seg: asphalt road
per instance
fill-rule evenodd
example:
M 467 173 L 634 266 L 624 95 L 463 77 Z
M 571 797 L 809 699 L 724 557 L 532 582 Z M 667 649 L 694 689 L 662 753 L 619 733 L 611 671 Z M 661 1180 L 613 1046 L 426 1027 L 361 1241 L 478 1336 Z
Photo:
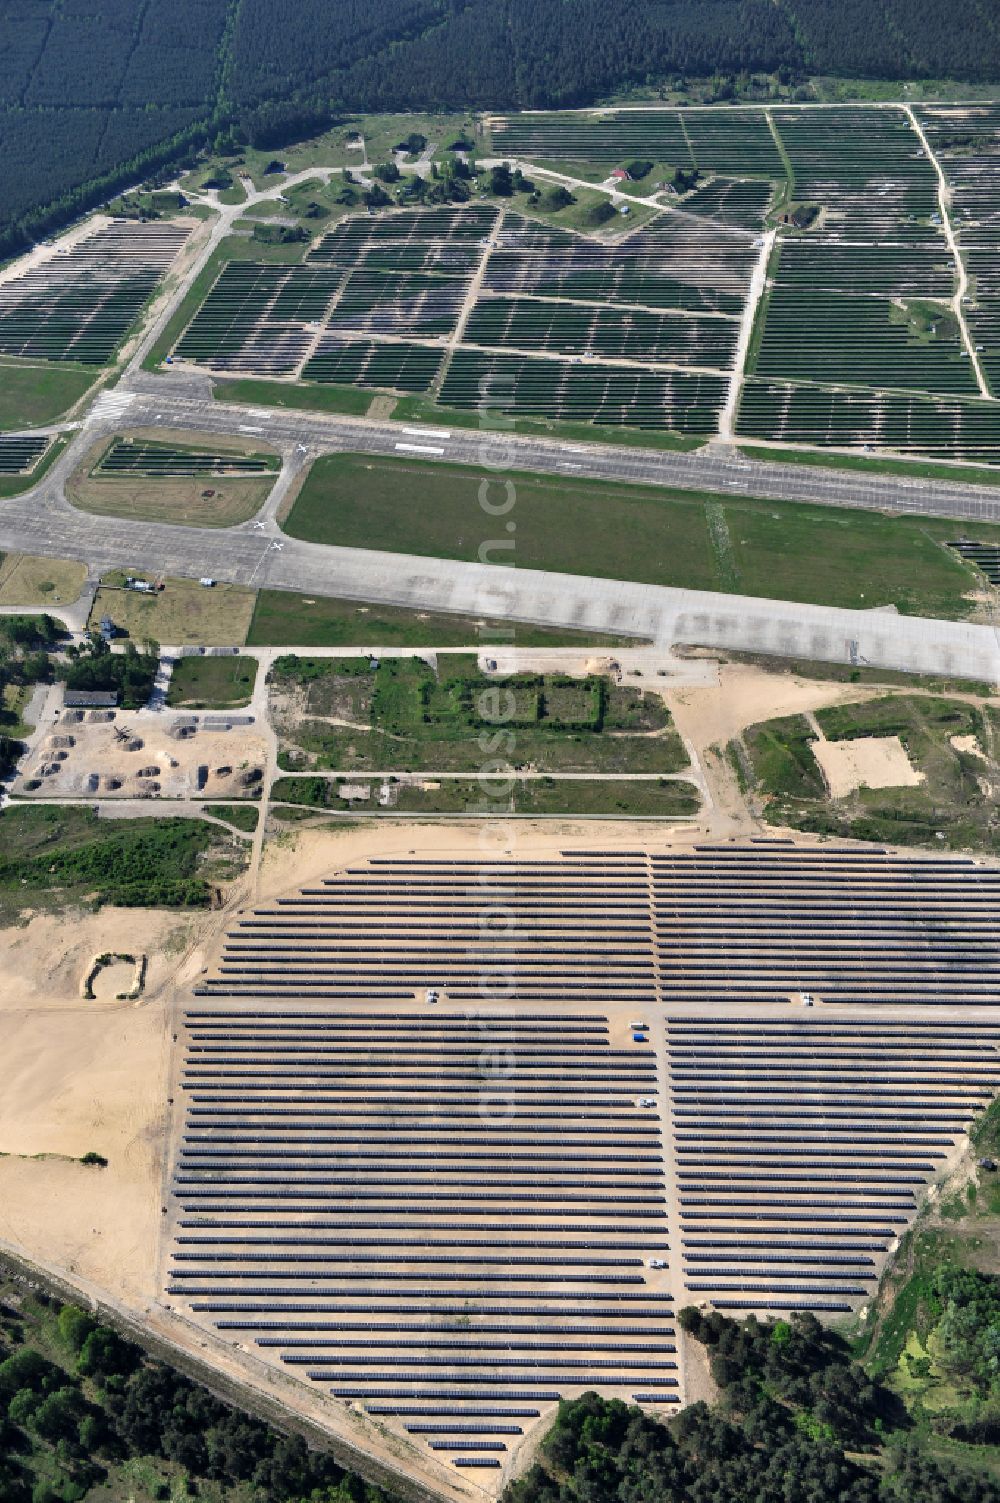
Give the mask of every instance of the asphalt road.
M 667 588 L 604 579 L 316 545 L 281 536 L 273 521 L 226 530 L 206 530 L 93 516 L 73 509 L 64 499 L 63 483 L 90 443 L 123 426 L 161 426 L 260 437 L 281 448 L 289 466 L 302 463 L 305 455 L 347 449 L 383 454 L 418 452 L 422 458 L 469 463 L 481 477 L 524 470 L 636 480 L 744 494 L 1000 521 L 1000 496 L 989 489 L 879 479 L 789 466 L 740 463 L 723 454 L 696 455 L 578 445 L 471 430 L 409 429 L 396 423 L 222 404 L 203 397 L 203 384 L 180 375 L 147 392 L 154 377 L 137 378 L 135 392 L 120 389 L 99 399 L 85 424 L 36 488 L 0 505 L 0 548 L 83 560 L 94 574 L 117 566 L 323 595 L 653 638 L 660 645 L 683 643 L 1000 681 L 1000 637 L 992 627 Z

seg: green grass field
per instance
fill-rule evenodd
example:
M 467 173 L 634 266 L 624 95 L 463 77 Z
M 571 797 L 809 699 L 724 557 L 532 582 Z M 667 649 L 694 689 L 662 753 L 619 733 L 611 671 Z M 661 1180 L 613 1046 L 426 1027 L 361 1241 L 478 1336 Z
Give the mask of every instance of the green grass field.
M 173 671 L 168 690 L 167 701 L 170 706 L 194 709 L 231 708 L 246 706 L 252 697 L 257 671 L 257 662 L 253 657 L 231 656 L 187 656 L 180 659 Z
M 213 394 L 217 401 L 260 406 L 267 406 L 363 415 L 367 412 L 376 393 L 370 389 L 334 385 L 326 386 L 310 383 L 303 384 L 251 378 L 221 379 L 214 383 Z
M 66 362 L 54 363 L 34 363 L 0 359 L 0 431 L 50 425 L 72 407 L 92 387 L 99 375 L 94 369 Z
M 636 640 L 609 635 L 598 635 L 507 621 L 503 622 L 446 613 L 438 613 L 325 597 L 308 597 L 285 591 L 263 590 L 258 593 L 247 639 L 247 646 L 350 647 L 474 647 L 480 644 L 552 647 L 557 646 L 613 646 Z
M 248 834 L 255 832 L 259 821 L 259 809 L 251 804 L 206 804 L 203 811 L 223 820 L 238 830 Z
M 878 513 L 515 473 L 516 550 L 498 550 L 494 556 L 517 566 L 854 608 L 893 604 L 903 613 L 960 619 L 970 613 L 969 593 L 982 585 L 978 576 L 943 545 L 957 530 L 946 520 L 887 517 Z M 503 528 L 484 515 L 477 498 L 482 475 L 471 467 L 339 453 L 316 461 L 284 525 L 289 535 L 315 542 L 466 560 L 476 560 L 485 541 L 503 536 Z M 962 527 L 986 541 L 1000 541 L 1000 527 Z
M 393 803 L 382 807 L 378 801 L 379 782 L 366 784 L 370 791 L 368 800 L 350 801 L 338 797 L 338 778 L 285 777 L 274 783 L 273 798 L 290 804 L 318 809 L 397 814 L 512 814 L 520 816 L 683 818 L 697 814 L 701 801 L 692 783 L 662 779 L 630 780 L 573 780 L 546 778 L 517 781 L 502 799 L 484 791 L 476 779 L 449 779 L 426 786 L 419 783 L 392 784 Z

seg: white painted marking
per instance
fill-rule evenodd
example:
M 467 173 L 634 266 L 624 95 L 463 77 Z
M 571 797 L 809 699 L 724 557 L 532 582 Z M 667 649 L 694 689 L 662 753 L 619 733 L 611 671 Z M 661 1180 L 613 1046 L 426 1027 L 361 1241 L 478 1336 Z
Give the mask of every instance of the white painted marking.
M 409 444 L 398 442 L 395 445 L 396 450 L 403 452 L 424 454 L 443 455 L 445 451 L 442 447 L 423 445 Z
M 575 445 L 565 444 L 562 446 L 564 452 L 577 453 L 582 453 L 586 452 L 586 446 L 582 445 Z
M 259 426 L 239 425 L 239 431 L 247 433 L 259 433 L 263 431 Z
M 563 461 L 558 463 L 559 468 L 566 470 L 579 470 L 582 466 L 578 463 Z
M 444 439 L 448 439 L 452 436 L 450 430 L 441 430 L 426 428 L 420 428 L 404 427 L 402 431 L 410 436 Z

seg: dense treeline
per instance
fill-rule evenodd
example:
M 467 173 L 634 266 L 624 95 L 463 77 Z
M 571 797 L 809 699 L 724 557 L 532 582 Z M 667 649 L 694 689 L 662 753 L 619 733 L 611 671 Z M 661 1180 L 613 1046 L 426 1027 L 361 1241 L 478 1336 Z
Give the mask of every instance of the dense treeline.
M 190 1479 L 207 1478 L 219 1484 L 218 1496 L 281 1503 L 383 1503 L 383 1494 L 342 1470 L 328 1455 L 309 1451 L 301 1437 L 285 1435 L 223 1403 L 204 1388 L 128 1342 L 74 1305 L 60 1306 L 43 1295 L 18 1300 L 8 1285 L 0 1299 L 0 1494 L 6 1503 L 75 1503 L 104 1482 L 115 1479 L 119 1462 L 136 1457 L 161 1458 Z M 175 1495 L 166 1481 L 160 1495 Z
M 850 1357 L 844 1343 L 805 1313 L 767 1324 L 751 1318 L 741 1325 L 715 1312 L 707 1317 L 690 1308 L 681 1314 L 681 1325 L 708 1348 L 712 1374 L 722 1394 L 715 1408 L 695 1402 L 665 1423 L 619 1401 L 604 1401 L 594 1393 L 561 1405 L 555 1425 L 541 1446 L 541 1462 L 506 1491 L 504 1503 L 749 1503 L 898 1503 L 907 1498 L 926 1503 L 999 1503 L 1000 1485 L 990 1478 L 941 1466 L 905 1437 L 906 1415 L 890 1391 L 874 1383 Z
M 567 0 L 297 0 L 291 7 L 272 0 L 112 0 L 20 0 L 12 16 L 4 15 L 4 67 L 0 83 L 0 149 L 7 169 L 0 178 L 0 257 L 166 161 L 178 161 L 207 133 L 237 127 L 257 144 L 276 145 L 314 131 L 344 112 L 560 106 L 585 103 L 633 85 L 654 85 L 676 76 L 719 77 L 723 98 L 741 75 L 766 72 L 793 81 L 812 72 L 885 77 L 1000 79 L 1000 22 L 988 0 Z
M 117 691 L 122 709 L 139 709 L 145 706 L 151 695 L 159 660 L 159 647 L 153 643 L 146 643 L 140 651 L 132 641 L 126 641 L 123 652 L 113 654 L 108 644 L 95 634 L 91 634 L 82 646 L 71 645 L 67 650 L 68 663 L 59 672 L 69 688 L 85 691 Z
M 38 683 L 50 682 L 54 675 L 50 651 L 56 648 L 63 634 L 62 628 L 51 616 L 44 614 L 36 616 L 24 615 L 0 617 L 0 779 L 12 775 L 25 748 L 24 743 L 9 733 L 18 725 L 20 715 L 8 702 L 8 689 L 19 695 Z

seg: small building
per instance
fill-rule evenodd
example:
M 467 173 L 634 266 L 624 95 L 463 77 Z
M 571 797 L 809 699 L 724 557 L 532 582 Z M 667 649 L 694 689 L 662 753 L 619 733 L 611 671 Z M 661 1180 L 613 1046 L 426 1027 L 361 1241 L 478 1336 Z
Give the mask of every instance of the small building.
M 100 619 L 99 626 L 100 635 L 105 642 L 109 643 L 114 639 L 117 634 L 117 627 L 114 621 L 110 617 L 105 615 Z
M 630 175 L 626 169 L 622 168 L 614 168 L 609 176 L 614 180 L 619 182 L 630 181 Z
M 64 707 L 68 709 L 117 708 L 119 699 L 118 691 L 90 691 L 67 688 L 64 693 Z

